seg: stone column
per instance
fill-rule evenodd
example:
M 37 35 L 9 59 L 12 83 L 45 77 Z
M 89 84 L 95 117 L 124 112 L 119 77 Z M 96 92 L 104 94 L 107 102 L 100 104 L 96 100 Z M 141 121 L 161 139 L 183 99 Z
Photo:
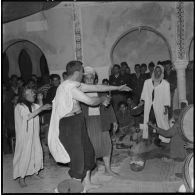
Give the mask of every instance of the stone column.
M 82 42 L 81 38 L 82 40 L 81 31 L 81 11 L 79 5 L 78 5 L 75 3 L 73 3 L 74 19 L 74 31 L 75 47 L 75 56 L 76 60 L 82 61 Z
M 185 70 L 188 64 L 188 61 L 186 60 L 178 60 L 174 63 L 175 67 L 175 68 L 177 72 L 177 86 L 179 98 L 179 107 L 181 107 L 181 102 L 186 102 L 187 104 L 186 95 L 186 77 Z
M 186 102 L 187 104 L 186 95 L 186 79 L 185 70 L 187 66 L 188 62 L 186 59 L 185 42 L 185 37 L 184 18 L 184 2 L 178 1 L 180 2 L 176 2 L 176 10 L 177 18 L 176 37 L 176 61 L 174 62 L 175 68 L 177 72 L 177 85 L 179 100 L 179 108 L 181 108 L 181 102 Z

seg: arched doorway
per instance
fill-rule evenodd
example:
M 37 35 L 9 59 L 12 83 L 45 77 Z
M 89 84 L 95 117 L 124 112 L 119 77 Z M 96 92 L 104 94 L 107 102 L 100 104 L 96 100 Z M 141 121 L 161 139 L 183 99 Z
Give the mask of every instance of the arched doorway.
M 40 48 L 35 44 L 30 41 L 26 40 L 17 40 L 15 41 L 11 41 L 9 45 L 4 49 L 4 52 L 6 52 L 9 62 L 9 67 L 8 65 L 9 71 L 9 77 L 13 74 L 15 74 L 19 76 L 26 74 L 25 77 L 26 79 L 26 75 L 34 74 L 38 76 L 39 77 L 43 75 L 43 71 L 42 73 L 41 68 L 40 61 L 41 63 L 41 57 L 44 56 L 45 64 L 44 66 L 48 68 L 45 68 L 45 70 L 49 71 L 47 61 L 44 54 Z M 24 65 L 21 65 L 21 61 L 22 63 Z M 32 67 L 31 65 L 32 63 Z
M 139 64 L 145 63 L 147 64 L 152 61 L 156 63 L 159 61 L 168 60 L 172 60 L 172 54 L 171 49 L 168 42 L 164 36 L 153 28 L 146 26 L 140 26 L 131 29 L 125 32 L 117 39 L 113 45 L 111 50 L 110 57 L 112 65 L 116 63 L 116 64 L 120 64 L 122 61 L 126 61 L 131 69 L 132 73 L 134 70 L 134 65 L 138 63 Z

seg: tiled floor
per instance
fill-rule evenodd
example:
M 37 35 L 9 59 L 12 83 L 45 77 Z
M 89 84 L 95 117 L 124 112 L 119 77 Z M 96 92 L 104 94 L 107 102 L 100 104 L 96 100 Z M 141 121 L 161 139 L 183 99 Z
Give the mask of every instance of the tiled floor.
M 129 162 L 128 157 L 127 151 L 122 151 L 121 149 L 120 154 L 115 153 L 112 162 L 112 169 L 122 175 L 120 178 L 112 178 L 114 177 L 104 175 L 104 167 L 100 163 L 98 170 L 92 177 L 92 181 L 103 185 L 99 188 L 90 191 L 93 192 L 176 192 L 178 188 L 182 182 L 182 180 L 178 179 L 177 180 L 173 179 L 171 181 L 171 175 L 173 176 L 175 172 L 180 172 L 182 167 L 182 163 L 177 164 L 177 163 L 168 164 L 164 163 L 158 163 L 162 160 L 158 159 L 148 160 L 145 168 L 142 172 L 136 173 L 130 170 L 128 162 Z M 57 164 L 51 159 L 47 161 L 41 173 L 44 177 L 43 179 L 36 180 L 29 177 L 26 179 L 27 187 L 23 188 L 19 187 L 18 183 L 12 179 L 12 165 L 13 155 L 3 155 L 3 192 L 6 193 L 43 193 L 47 192 L 50 193 L 54 192 L 55 187 L 63 180 L 69 178 L 68 173 L 69 167 L 61 166 Z

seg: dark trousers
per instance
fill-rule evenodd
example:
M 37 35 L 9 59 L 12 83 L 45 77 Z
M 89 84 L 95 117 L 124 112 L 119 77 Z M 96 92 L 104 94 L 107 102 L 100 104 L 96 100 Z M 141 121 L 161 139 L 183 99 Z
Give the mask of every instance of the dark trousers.
M 67 117 L 61 119 L 59 125 L 60 132 L 59 134 L 59 138 L 61 142 L 70 156 L 70 166 L 69 175 L 74 178 L 79 179 L 83 179 L 86 175 L 86 171 L 91 170 L 95 167 L 95 155 L 93 147 L 89 139 L 88 134 L 87 132 L 84 118 L 83 113 L 78 114 L 73 116 Z
M 153 106 L 152 104 L 151 109 L 149 115 L 149 121 L 153 123 L 154 124 L 156 124 L 156 119 L 153 107 Z M 152 141 L 152 137 L 156 136 L 155 137 L 157 140 L 158 138 L 158 134 L 154 133 L 156 134 L 153 133 L 153 128 L 150 127 L 150 125 L 148 129 L 149 135 L 149 140 Z

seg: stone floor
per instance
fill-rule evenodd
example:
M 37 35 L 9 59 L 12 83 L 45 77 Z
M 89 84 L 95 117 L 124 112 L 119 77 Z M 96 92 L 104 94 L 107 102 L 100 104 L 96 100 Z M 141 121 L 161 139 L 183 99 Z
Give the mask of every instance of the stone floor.
M 112 169 L 117 172 L 121 175 L 118 179 L 104 174 L 104 167 L 102 163 L 99 163 L 98 167 L 98 171 L 92 176 L 92 182 L 102 184 L 100 188 L 91 190 L 90 192 L 128 192 L 177 192 L 178 189 L 182 182 L 182 180 L 174 177 L 175 172 L 181 172 L 183 163 L 168 162 L 164 162 L 160 159 L 155 159 L 147 160 L 144 170 L 140 172 L 134 172 L 130 170 L 129 165 L 129 158 L 127 150 L 118 150 L 113 153 L 112 165 Z M 5 193 L 53 193 L 57 185 L 62 181 L 69 178 L 68 173 L 69 168 L 67 166 L 56 164 L 51 158 L 44 163 L 44 168 L 41 172 L 41 175 L 45 177 L 42 179 L 33 179 L 27 176 L 26 182 L 28 186 L 24 188 L 19 187 L 18 183 L 12 179 L 12 172 L 13 170 L 12 165 L 13 155 L 3 155 L 3 186 L 2 192 Z

